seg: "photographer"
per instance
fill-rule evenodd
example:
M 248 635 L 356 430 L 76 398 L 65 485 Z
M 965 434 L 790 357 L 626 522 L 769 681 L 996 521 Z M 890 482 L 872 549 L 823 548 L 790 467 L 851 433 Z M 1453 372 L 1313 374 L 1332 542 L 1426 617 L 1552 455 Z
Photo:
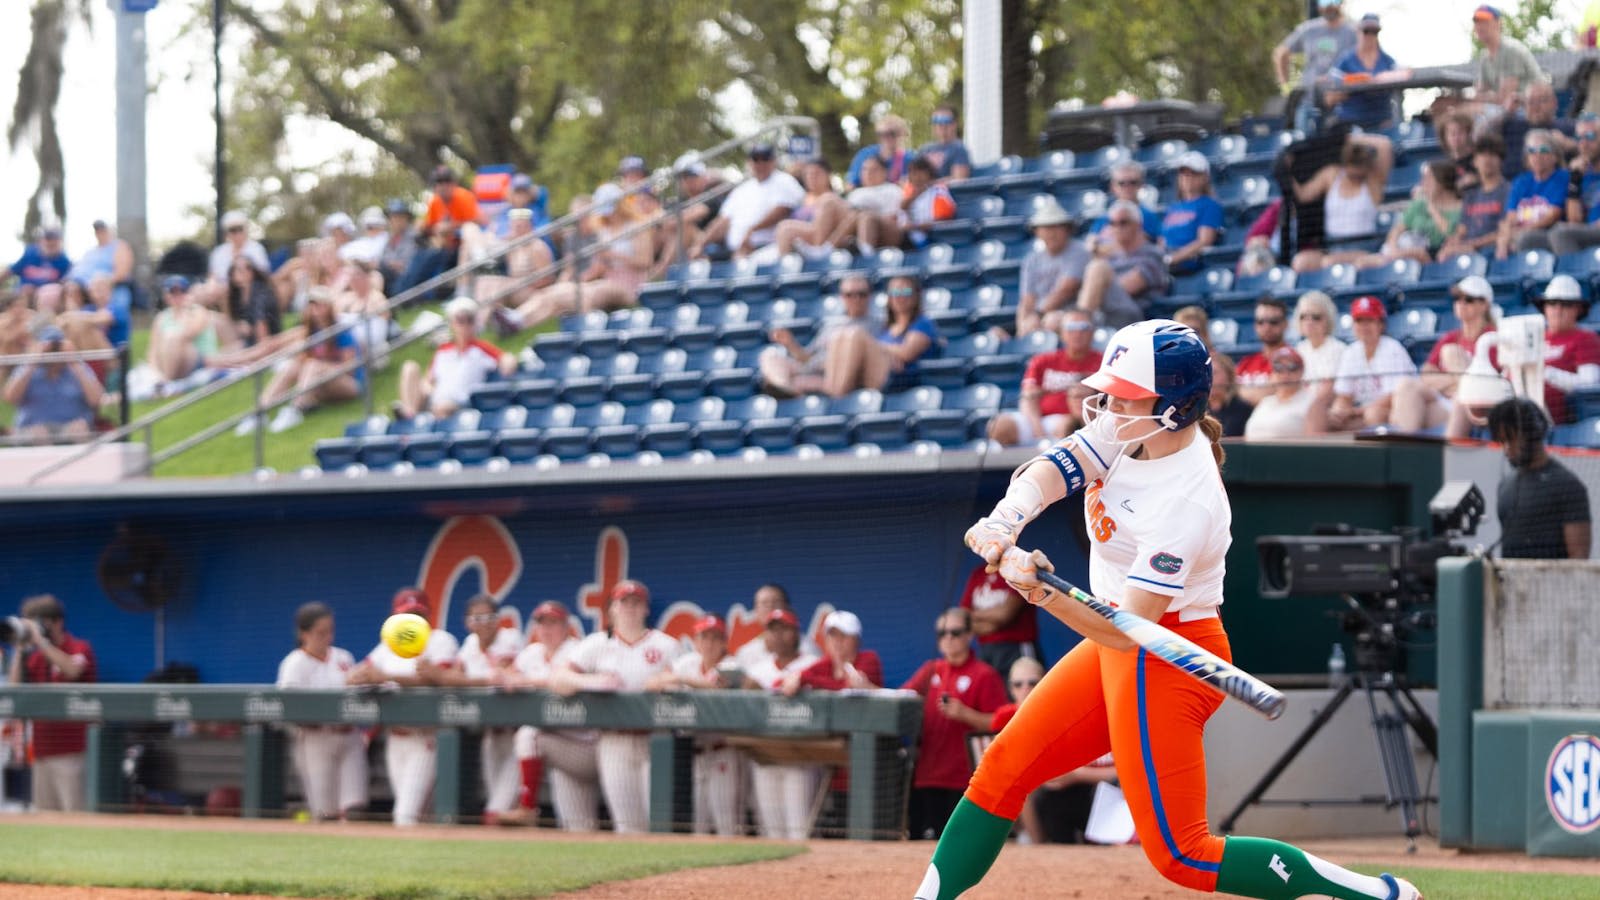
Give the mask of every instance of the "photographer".
M 91 645 L 65 631 L 63 603 L 50 594 L 27 597 L 20 610 L 22 626 L 16 636 L 7 679 L 12 683 L 85 683 L 97 681 L 97 668 Z M 81 811 L 84 805 L 86 724 L 35 720 L 32 724 L 33 771 L 32 786 L 34 808 L 43 811 Z
M 1498 511 L 1502 532 L 1500 556 L 1504 558 L 1588 559 L 1591 540 L 1591 522 L 1587 489 L 1575 475 L 1548 454 L 1545 443 L 1550 424 L 1545 412 L 1530 399 L 1515 397 L 1498 403 L 1489 413 L 1488 424 L 1492 439 L 1500 443 L 1514 472 L 1499 483 Z

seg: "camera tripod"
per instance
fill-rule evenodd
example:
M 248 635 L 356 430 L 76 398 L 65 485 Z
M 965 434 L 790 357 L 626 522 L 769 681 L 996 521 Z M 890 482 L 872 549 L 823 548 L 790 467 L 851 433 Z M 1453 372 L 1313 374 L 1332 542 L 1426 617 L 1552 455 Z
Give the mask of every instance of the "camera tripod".
M 1406 734 L 1407 727 L 1414 731 L 1430 755 L 1437 759 L 1437 730 L 1430 717 L 1393 669 L 1368 669 L 1362 666 L 1341 685 L 1335 695 L 1219 825 L 1222 833 L 1230 835 L 1239 816 L 1251 805 L 1383 805 L 1389 809 L 1398 808 L 1403 830 L 1408 842 L 1408 852 L 1415 852 L 1415 837 L 1421 833 L 1419 805 L 1437 799 L 1422 795 Z M 1384 797 L 1370 796 L 1352 799 L 1261 800 L 1274 782 L 1358 688 L 1366 694 L 1387 788 Z M 1387 706 L 1380 709 L 1379 694 L 1387 699 Z

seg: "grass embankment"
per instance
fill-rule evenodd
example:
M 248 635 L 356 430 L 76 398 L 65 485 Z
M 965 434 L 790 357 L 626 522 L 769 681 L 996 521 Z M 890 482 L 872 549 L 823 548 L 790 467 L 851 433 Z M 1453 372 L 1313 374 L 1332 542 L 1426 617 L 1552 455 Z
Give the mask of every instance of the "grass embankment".
M 21 825 L 0 825 L 0 882 L 144 888 L 316 898 L 372 898 L 376 900 L 508 900 L 544 896 L 606 882 L 643 877 L 686 868 L 727 865 L 782 858 L 805 851 L 803 846 L 742 842 L 665 842 L 517 840 L 422 840 L 339 835 L 326 828 L 303 834 Z

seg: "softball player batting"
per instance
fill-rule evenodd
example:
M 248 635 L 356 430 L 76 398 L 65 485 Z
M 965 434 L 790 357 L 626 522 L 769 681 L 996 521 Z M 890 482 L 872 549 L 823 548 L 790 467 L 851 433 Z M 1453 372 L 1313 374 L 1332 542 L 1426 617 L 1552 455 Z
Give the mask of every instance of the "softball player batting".
M 1085 489 L 1093 593 L 1138 615 L 1154 620 L 1225 659 L 1232 656 L 1218 613 L 1232 515 L 1220 474 L 1220 424 L 1205 414 L 1211 379 L 1209 352 L 1191 329 L 1170 320 L 1150 320 L 1125 327 L 1111 338 L 1098 371 L 1084 382 L 1100 393 L 1084 402 L 1085 427 L 1016 471 L 1005 499 L 967 532 L 966 542 L 1024 596 L 1087 637 L 1054 666 L 987 750 L 947 826 L 916 896 L 920 900 L 949 900 L 976 884 L 995 860 L 1027 796 L 1042 783 L 1111 752 L 1146 855 L 1164 877 L 1194 890 L 1279 900 L 1315 895 L 1350 900 L 1421 900 L 1417 889 L 1400 878 L 1357 874 L 1280 842 L 1261 838 L 1213 836 L 1205 817 L 1204 724 L 1222 702 L 1218 693 L 1139 648 L 1098 614 L 1038 583 L 1037 571 L 1052 568 L 1043 554 L 1015 547 L 1018 533 L 1050 503 Z
M 650 597 L 646 587 L 635 580 L 623 580 L 613 588 L 608 609 L 609 629 L 586 636 L 565 659 L 565 670 L 554 673 L 552 688 L 555 692 L 642 690 L 653 674 L 669 668 L 683 649 L 678 641 L 648 625 Z M 617 833 L 637 833 L 649 830 L 650 753 L 648 732 L 602 732 L 596 744 L 600 784 Z

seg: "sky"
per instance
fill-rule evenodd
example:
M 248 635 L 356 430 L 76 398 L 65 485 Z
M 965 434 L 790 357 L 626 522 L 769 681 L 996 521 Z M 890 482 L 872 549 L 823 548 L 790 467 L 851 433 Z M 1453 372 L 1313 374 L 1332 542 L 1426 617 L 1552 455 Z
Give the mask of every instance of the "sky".
M 163 0 L 146 17 L 150 92 L 147 102 L 147 221 L 153 247 L 203 229 L 205 223 L 188 210 L 212 204 L 210 162 L 213 149 L 211 39 L 209 28 L 192 28 L 196 0 Z M 65 81 L 57 115 L 65 159 L 67 185 L 66 236 L 69 255 L 77 255 L 93 243 L 89 225 L 96 218 L 116 219 L 116 167 L 114 130 L 115 24 L 107 0 L 93 0 L 93 27 L 74 26 L 65 55 Z M 1479 0 L 1347 0 L 1347 14 L 1379 13 L 1383 22 L 1382 45 L 1403 65 L 1436 65 L 1466 61 L 1471 55 L 1469 16 Z M 30 148 L 7 154 L 0 194 L 0 259 L 14 260 L 22 249 L 15 235 L 37 175 Z M 16 92 L 15 68 L 27 53 L 30 3 L 23 0 L 0 1 L 0 57 L 9 68 L 0 72 L 0 113 L 9 116 Z M 331 156 L 360 141 L 335 127 L 294 130 L 298 154 Z M 1575 23 L 1586 0 L 1558 0 L 1558 7 Z M 245 39 L 240 26 L 229 28 L 227 42 L 237 46 Z M 1262 68 L 1270 66 L 1267 47 L 1262 49 Z M 1519 4 L 1505 1 L 1503 8 L 1514 9 Z

